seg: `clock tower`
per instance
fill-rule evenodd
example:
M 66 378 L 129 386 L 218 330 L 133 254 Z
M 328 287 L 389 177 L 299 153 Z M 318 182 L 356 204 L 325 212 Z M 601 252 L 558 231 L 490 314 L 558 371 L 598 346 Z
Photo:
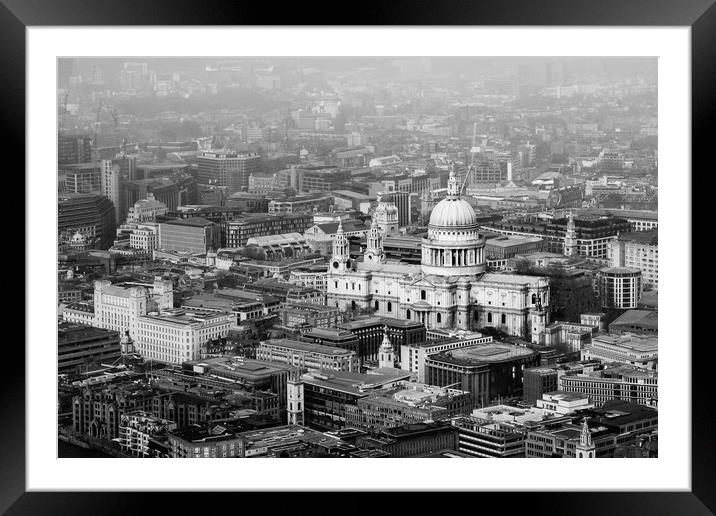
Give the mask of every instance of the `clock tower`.
M 367 243 L 364 258 L 364 262 L 369 263 L 382 263 L 385 261 L 385 257 L 383 245 L 383 236 L 382 231 L 378 224 L 377 220 L 374 218 L 367 236 Z
M 333 250 L 331 260 L 329 266 L 329 271 L 332 273 L 343 273 L 352 268 L 353 262 L 350 257 L 349 248 L 349 242 L 343 231 L 342 225 L 342 221 L 339 221 L 339 225 L 333 242 Z

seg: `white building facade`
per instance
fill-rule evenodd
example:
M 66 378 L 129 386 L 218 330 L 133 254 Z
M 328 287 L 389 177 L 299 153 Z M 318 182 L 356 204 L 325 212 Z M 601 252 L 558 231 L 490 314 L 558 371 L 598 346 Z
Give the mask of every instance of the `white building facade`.
M 232 324 L 232 315 L 226 312 L 193 308 L 181 308 L 183 309 L 165 311 L 161 314 L 151 314 L 137 318 L 135 345 L 137 351 L 144 359 L 173 364 L 180 364 L 186 361 L 200 359 L 201 344 L 226 336 Z
M 335 236 L 327 281 L 327 303 L 344 309 L 373 308 L 377 315 L 421 321 L 429 328 L 460 329 L 469 330 L 482 327 L 496 327 L 512 335 L 527 336 L 531 333 L 532 319 L 529 312 L 541 305 L 545 310 L 549 305 L 549 289 L 548 278 L 507 274 L 486 274 L 484 235 L 479 234 L 476 215 L 470 204 L 460 198 L 456 174 L 451 170 L 447 197 L 437 204 L 431 214 L 427 237 L 422 240 L 422 263 L 418 265 L 386 261 L 382 247 L 382 231 L 374 223 L 367 236 L 368 243 L 363 261 L 357 262 L 350 256 L 348 239 L 340 226 Z

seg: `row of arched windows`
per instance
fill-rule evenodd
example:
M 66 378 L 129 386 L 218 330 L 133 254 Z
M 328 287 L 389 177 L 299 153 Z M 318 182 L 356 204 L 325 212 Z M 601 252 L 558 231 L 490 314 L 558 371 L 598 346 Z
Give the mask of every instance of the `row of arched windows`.
M 388 301 L 387 304 L 386 308 L 388 312 L 392 312 L 392 302 Z M 379 310 L 379 301 L 376 300 L 374 303 L 374 308 L 376 311 Z
M 487 321 L 488 323 L 492 323 L 493 321 L 493 314 L 490 312 L 488 312 L 487 315 Z M 501 324 L 506 324 L 506 314 L 501 314 L 500 321 L 501 319 Z

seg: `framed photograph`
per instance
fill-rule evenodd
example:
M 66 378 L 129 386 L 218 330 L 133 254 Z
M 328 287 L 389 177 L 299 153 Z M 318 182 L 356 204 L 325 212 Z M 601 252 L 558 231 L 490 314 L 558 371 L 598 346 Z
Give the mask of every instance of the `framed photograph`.
M 369 491 L 479 492 L 499 503 L 504 491 L 530 511 L 571 513 L 710 514 L 714 511 L 712 413 L 705 362 L 692 342 L 691 225 L 693 158 L 705 154 L 713 110 L 714 2 L 514 2 L 479 7 L 465 4 L 361 6 L 344 26 L 312 19 L 295 7 L 269 9 L 226 3 L 209 8 L 173 2 L 123 4 L 11 0 L 1 8 L 4 107 L 9 148 L 26 147 L 26 332 L 24 362 L 14 353 L 5 377 L 0 509 L 9 513 L 126 513 L 152 491 L 163 491 L 161 503 L 183 491 L 253 494 L 259 504 L 266 491 L 338 491 L 347 507 L 363 507 Z

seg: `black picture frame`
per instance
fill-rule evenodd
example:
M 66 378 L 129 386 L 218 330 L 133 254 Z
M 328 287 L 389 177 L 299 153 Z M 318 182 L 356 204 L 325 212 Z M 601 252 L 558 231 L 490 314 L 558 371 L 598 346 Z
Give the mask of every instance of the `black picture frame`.
M 197 3 L 164 0 L 111 2 L 104 0 L 2 0 L 0 7 L 1 115 L 7 149 L 24 149 L 25 121 L 25 29 L 29 26 L 138 25 L 289 25 L 300 23 L 315 25 L 459 25 L 608 26 L 691 26 L 692 120 L 693 171 L 700 161 L 706 169 L 716 105 L 714 98 L 716 55 L 716 7 L 713 0 L 554 0 L 537 3 L 529 0 L 502 0 L 498 2 L 478 2 L 446 0 L 436 3 L 400 1 L 362 2 L 344 13 L 336 3 L 319 2 L 275 4 L 232 1 L 212 1 Z M 521 509 L 552 514 L 713 514 L 716 509 L 714 440 L 711 432 L 715 405 L 710 397 L 711 363 L 698 355 L 710 352 L 707 341 L 692 346 L 692 492 L 559 492 L 558 478 L 553 492 L 508 493 L 479 493 L 479 505 L 509 503 L 510 512 Z M 53 493 L 25 492 L 25 378 L 24 355 L 11 356 L 14 366 L 3 371 L 1 395 L 5 422 L 0 427 L 0 511 L 9 514 L 130 514 L 153 502 L 161 504 L 164 513 L 179 509 L 182 513 L 207 504 L 205 498 L 192 493 Z M 358 492 L 342 493 L 338 510 L 350 513 L 366 511 L 365 494 Z M 315 505 L 315 493 L 293 493 L 291 504 L 297 508 Z M 235 503 L 235 494 L 211 494 L 211 508 Z M 691 336 L 689 322 L 684 320 L 684 342 L 668 344 L 686 347 L 699 341 Z M 240 494 L 243 503 L 264 502 L 268 493 Z M 412 510 L 417 498 L 397 497 L 401 510 Z M 19 167 L 24 167 L 24 153 L 16 152 L 20 159 Z

